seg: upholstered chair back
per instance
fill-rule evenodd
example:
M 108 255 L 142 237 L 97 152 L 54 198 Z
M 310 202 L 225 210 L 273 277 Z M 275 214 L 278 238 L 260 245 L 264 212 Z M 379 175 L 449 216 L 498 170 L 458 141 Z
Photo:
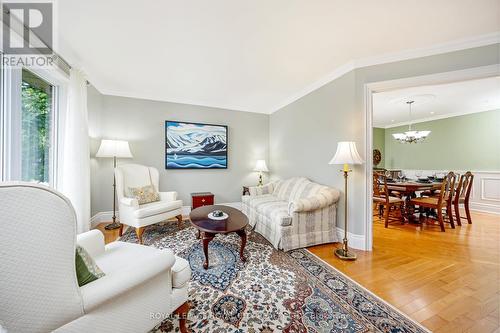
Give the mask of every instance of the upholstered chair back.
M 63 195 L 44 186 L 30 183 L 0 183 L 0 190 L 0 315 L 0 325 L 9 332 L 46 332 L 51 331 L 74 319 L 83 315 L 83 305 L 77 281 L 75 267 L 76 219 L 73 207 Z
M 140 187 L 149 185 L 152 183 L 156 190 L 159 191 L 159 173 L 157 169 L 153 167 L 149 167 L 137 164 L 125 164 L 116 167 L 115 171 L 117 195 L 119 199 L 123 197 L 129 196 L 128 189 L 132 187 Z

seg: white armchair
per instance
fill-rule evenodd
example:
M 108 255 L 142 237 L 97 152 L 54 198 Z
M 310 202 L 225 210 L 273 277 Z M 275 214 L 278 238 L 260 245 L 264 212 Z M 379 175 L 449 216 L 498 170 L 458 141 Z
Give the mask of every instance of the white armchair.
M 181 332 L 185 332 L 185 316 L 187 312 L 187 291 L 191 273 L 188 261 L 175 256 L 170 250 L 161 250 L 136 244 L 116 241 L 105 246 L 103 234 L 99 231 L 93 230 L 76 236 L 76 217 L 70 202 L 62 195 L 44 186 L 26 183 L 2 183 L 0 187 L 0 211 L 2 230 L 0 234 L 0 266 L 2 270 L 0 277 L 0 327 L 9 332 L 148 332 L 174 311 L 180 315 Z M 79 288 L 77 281 L 75 263 L 76 243 L 85 248 L 106 275 Z
M 119 219 L 121 223 L 129 226 L 134 227 L 140 244 L 142 244 L 142 235 L 144 231 L 144 227 L 164 221 L 171 218 L 176 217 L 179 224 L 182 222 L 182 201 L 177 199 L 177 192 L 159 192 L 159 174 L 157 169 L 136 164 L 125 164 L 115 168 L 116 187 L 119 209 Z M 132 187 L 140 187 L 150 185 L 151 182 L 160 195 L 160 201 L 141 205 L 139 205 L 137 200 L 128 196 L 128 190 Z M 123 230 L 120 229 L 120 236 Z

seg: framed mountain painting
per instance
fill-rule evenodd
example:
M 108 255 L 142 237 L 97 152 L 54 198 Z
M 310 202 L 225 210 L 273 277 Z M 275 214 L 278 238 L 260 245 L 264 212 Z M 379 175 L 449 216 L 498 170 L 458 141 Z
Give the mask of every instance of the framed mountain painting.
M 228 131 L 228 126 L 175 121 L 165 121 L 165 147 L 166 151 L 165 158 L 165 165 L 166 169 L 227 169 L 227 153 Z

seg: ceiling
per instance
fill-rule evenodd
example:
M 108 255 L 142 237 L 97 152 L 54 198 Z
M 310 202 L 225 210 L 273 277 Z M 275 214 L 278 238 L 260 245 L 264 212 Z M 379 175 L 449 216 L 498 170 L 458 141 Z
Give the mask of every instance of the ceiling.
M 304 91 L 350 61 L 461 41 L 499 32 L 498 14 L 500 5 L 498 0 L 383 0 L 373 1 L 351 0 L 257 0 L 253 1 L 231 0 L 146 0 L 142 1 L 106 0 L 65 0 L 57 2 L 58 22 L 58 43 L 55 49 L 73 65 L 84 70 L 90 82 L 101 92 L 107 94 L 218 107 L 244 111 L 271 113 Z
M 484 79 L 464 81 L 446 84 L 415 87 L 373 94 L 373 127 L 388 128 L 408 124 L 409 116 L 409 108 L 405 101 L 412 100 L 416 101 L 412 106 L 412 119 L 417 122 L 439 119 L 466 114 L 500 109 L 500 77 L 493 77 Z

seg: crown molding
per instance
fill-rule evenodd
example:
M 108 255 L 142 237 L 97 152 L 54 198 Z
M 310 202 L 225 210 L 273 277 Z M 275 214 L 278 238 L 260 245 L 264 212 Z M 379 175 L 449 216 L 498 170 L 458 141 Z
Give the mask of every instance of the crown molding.
M 349 72 L 356 69 L 372 66 L 395 62 L 419 58 L 479 47 L 496 44 L 500 43 L 500 31 L 492 33 L 453 41 L 434 45 L 427 47 L 408 50 L 371 57 L 357 59 L 349 62 L 337 68 L 325 76 L 289 97 L 269 110 L 268 113 L 272 114 L 277 111 L 292 103 L 323 86 L 339 78 Z
M 126 91 L 114 90 L 103 88 L 104 84 L 103 86 L 98 80 L 89 80 L 92 86 L 101 94 L 107 96 L 120 97 L 136 99 L 140 99 L 148 101 L 159 102 L 165 102 L 178 104 L 189 105 L 218 109 L 229 110 L 233 111 L 254 113 L 263 114 L 269 114 L 264 111 L 259 111 L 249 110 L 240 106 L 235 105 L 217 104 L 192 99 L 165 98 L 159 97 L 152 94 L 140 94 Z M 91 73 L 86 72 L 88 76 L 92 76 Z
M 421 123 L 432 121 L 460 116 L 473 114 L 485 112 L 495 111 L 499 111 L 499 109 L 485 109 L 487 110 L 482 110 L 466 111 L 446 114 L 440 115 L 430 116 L 432 117 L 421 118 L 416 120 L 412 120 L 412 125 L 416 124 Z M 374 125 L 373 127 L 386 129 L 409 125 L 409 121 L 405 121 L 407 122 L 401 122 L 393 124 L 382 126 L 376 126 Z
M 94 84 L 94 86 L 101 94 L 110 96 L 130 98 L 137 99 L 141 99 L 151 101 L 172 103 L 189 105 L 205 107 L 217 109 L 231 110 L 233 111 L 246 112 L 262 114 L 268 114 L 268 112 L 263 111 L 259 111 L 249 110 L 240 106 L 234 105 L 216 104 L 193 99 L 164 98 L 161 98 L 154 95 L 144 94 L 139 94 L 128 92 L 112 90 L 104 89 L 100 89 L 98 84 Z
M 351 61 L 339 67 L 317 81 L 307 86 L 307 87 L 292 95 L 268 111 L 269 115 L 296 101 L 312 92 L 329 83 L 356 69 L 356 61 Z

